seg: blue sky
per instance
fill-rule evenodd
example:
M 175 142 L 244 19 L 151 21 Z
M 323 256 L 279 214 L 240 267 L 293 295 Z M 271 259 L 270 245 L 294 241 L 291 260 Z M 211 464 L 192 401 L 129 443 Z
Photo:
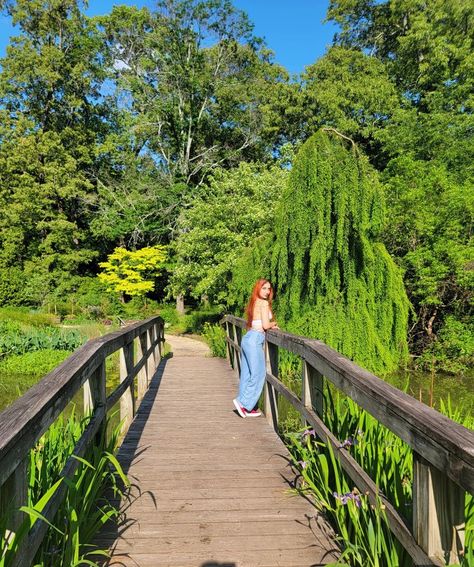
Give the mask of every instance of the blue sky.
M 255 26 L 255 35 L 265 38 L 268 47 L 275 51 L 275 60 L 287 68 L 290 73 L 294 74 L 302 72 L 306 66 L 315 62 L 326 50 L 327 46 L 331 44 L 336 28 L 331 22 L 323 24 L 329 0 L 234 0 L 232 4 L 246 12 Z M 113 5 L 122 4 L 153 7 L 153 0 L 89 0 L 88 15 L 104 14 L 109 12 Z M 9 36 L 15 33 L 8 18 L 0 16 L 0 57 L 4 56 Z

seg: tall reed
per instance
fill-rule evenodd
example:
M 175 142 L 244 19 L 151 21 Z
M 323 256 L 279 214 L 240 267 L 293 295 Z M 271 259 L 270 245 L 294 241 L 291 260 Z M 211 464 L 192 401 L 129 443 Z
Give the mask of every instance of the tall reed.
M 67 483 L 67 494 L 47 532 L 46 536 L 35 556 L 34 565 L 44 567 L 71 567 L 77 565 L 97 565 L 93 558 L 106 555 L 106 551 L 93 548 L 91 543 L 95 534 L 109 519 L 118 517 L 119 511 L 113 502 L 121 496 L 123 488 L 130 484 L 114 454 L 117 446 L 120 429 L 120 423 L 106 440 L 105 429 L 99 434 L 95 445 L 88 450 L 84 458 L 72 457 L 81 461 L 72 479 L 61 477 L 61 472 L 74 447 L 88 423 L 89 418 L 78 420 L 73 411 L 66 421 L 61 417 L 40 440 L 37 445 L 30 453 L 28 493 L 28 504 L 20 509 L 26 516 L 13 538 L 7 539 L 4 526 L 0 525 L 0 567 L 8 567 L 13 564 L 16 555 L 20 552 L 28 532 L 38 520 L 44 520 L 41 513 L 47 503 L 53 496 L 61 483 Z
M 342 468 L 331 446 L 318 441 L 313 430 L 306 429 L 295 433 L 288 432 L 284 434 L 295 465 L 301 474 L 300 491 L 313 494 L 316 507 L 325 512 L 337 532 L 342 551 L 341 561 L 353 566 L 394 567 L 408 567 L 413 564 L 407 553 L 390 532 L 382 504 L 378 502 L 376 506 L 371 506 L 365 494 L 360 494 Z M 411 448 L 349 398 L 328 387 L 325 389 L 324 420 L 326 424 L 340 441 L 340 451 L 348 451 L 377 484 L 380 490 L 395 507 L 401 516 L 411 525 L 413 508 L 412 490 L 413 476 L 413 461 Z M 474 497 L 467 493 L 465 503 L 466 525 L 465 551 L 461 561 L 462 567 L 474 567 Z M 462 422 L 467 427 L 472 427 L 473 419 L 461 419 L 461 411 L 454 412 L 449 401 L 440 407 L 450 418 Z

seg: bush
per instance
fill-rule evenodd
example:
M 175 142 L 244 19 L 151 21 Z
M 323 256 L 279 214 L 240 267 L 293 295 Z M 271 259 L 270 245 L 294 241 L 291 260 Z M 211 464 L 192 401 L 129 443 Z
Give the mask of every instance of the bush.
M 1 269 L 0 270 L 0 305 L 15 305 L 13 306 L 24 304 L 28 300 L 25 290 L 25 285 L 27 278 L 21 269 L 10 267 Z
M 202 334 L 209 346 L 211 351 L 212 356 L 225 358 L 226 354 L 226 335 L 225 331 L 222 326 L 218 325 L 213 325 L 207 322 L 203 326 Z
M 192 333 L 201 333 L 204 329 L 206 324 L 216 324 L 222 317 L 222 309 L 219 307 L 211 307 L 201 310 L 194 310 L 185 315 L 185 332 Z
M 53 327 L 32 328 L 28 329 L 24 328 L 16 322 L 0 321 L 0 356 L 5 356 L 18 355 L 41 350 L 52 350 L 73 351 L 84 343 L 85 339 L 79 331 L 75 330 L 64 330 Z
M 178 313 L 174 304 L 164 304 L 158 306 L 158 315 L 161 316 L 168 325 L 177 325 L 180 320 L 180 316 Z
M 37 376 L 42 376 L 53 370 L 56 366 L 62 362 L 71 354 L 70 351 L 49 349 L 38 351 L 25 353 L 25 354 L 9 356 L 0 362 L 0 372 L 5 373 L 13 373 Z

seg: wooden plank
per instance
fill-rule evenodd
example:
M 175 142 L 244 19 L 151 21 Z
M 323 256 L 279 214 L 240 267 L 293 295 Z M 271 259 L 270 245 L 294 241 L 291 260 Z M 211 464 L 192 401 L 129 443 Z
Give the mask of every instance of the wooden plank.
M 273 427 L 274 431 L 278 434 L 279 430 L 278 422 L 278 402 L 277 393 L 270 382 L 266 381 L 264 388 L 264 413 L 269 424 Z M 273 374 L 275 376 L 279 376 L 278 359 L 278 347 L 272 344 L 265 342 L 266 363 L 267 373 Z
M 134 376 L 134 368 L 133 359 L 134 357 L 133 340 L 123 346 L 120 350 L 120 382 L 123 383 L 125 382 L 130 384 L 125 390 L 120 398 L 120 419 L 122 423 L 122 432 L 126 432 L 136 412 L 135 407 Z
M 324 387 L 324 379 L 323 375 L 310 365 L 307 361 L 303 360 L 302 363 L 302 395 L 301 399 L 303 404 L 306 408 L 311 409 L 321 418 L 323 417 Z
M 149 381 L 150 381 L 156 370 L 155 362 L 153 357 L 147 354 L 147 373 Z M 154 343 L 152 329 L 151 328 L 146 331 L 147 337 L 147 347 L 149 353 L 152 348 Z
M 263 418 L 242 419 L 236 415 L 231 401 L 235 394 L 237 376 L 222 360 L 190 356 L 179 347 L 179 354 L 163 363 L 149 389 L 123 443 L 118 456 L 135 487 L 122 502 L 123 528 L 107 526 L 97 544 L 110 544 L 115 557 L 122 559 L 125 551 L 132 562 L 154 565 L 185 565 L 188 558 L 195 565 L 205 564 L 213 550 L 235 549 L 232 560 L 241 567 L 242 558 L 252 560 L 251 565 L 277 565 L 286 566 L 324 564 L 337 559 L 332 532 L 310 501 L 294 494 L 295 474 L 288 465 L 290 454 Z M 252 554 L 247 554 L 245 540 L 252 549 Z M 170 338 L 179 344 L 180 338 Z
M 461 564 L 463 552 L 464 554 L 465 536 L 465 492 L 454 484 L 440 471 L 433 467 L 425 460 L 415 453 L 413 457 L 414 461 L 413 502 L 413 532 L 417 540 L 429 556 L 436 559 L 444 564 L 445 560 L 449 565 Z
M 148 369 L 146 364 L 147 342 L 147 334 L 146 332 L 139 335 L 136 345 L 136 354 L 137 358 L 136 363 L 143 362 L 142 368 L 138 371 L 137 376 L 137 399 L 138 405 L 143 398 L 148 387 Z
M 4 528 L 10 533 L 10 537 L 17 531 L 24 518 L 24 514 L 19 512 L 19 508 L 27 504 L 28 478 L 28 471 L 29 459 L 25 458 L 17 467 L 0 489 L 0 516 L 5 522 Z

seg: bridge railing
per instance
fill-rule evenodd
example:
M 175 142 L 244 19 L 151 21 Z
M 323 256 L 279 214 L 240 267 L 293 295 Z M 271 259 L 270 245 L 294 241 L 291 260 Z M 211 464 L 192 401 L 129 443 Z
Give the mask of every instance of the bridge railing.
M 264 395 L 264 413 L 270 423 L 278 433 L 278 395 L 285 397 L 323 441 L 331 445 L 344 470 L 362 493 L 366 493 L 373 504 L 378 497 L 382 500 L 391 531 L 411 556 L 415 565 L 441 565 L 458 563 L 464 547 L 465 509 L 465 492 L 474 493 L 474 432 L 453 421 L 368 372 L 322 342 L 280 331 L 272 330 L 266 332 L 266 347 L 267 367 Z M 340 449 L 341 443 L 326 426 L 322 419 L 325 381 L 329 381 L 409 445 L 413 451 L 413 524 L 410 528 L 395 508 L 380 491 L 375 483 L 348 452 Z M 302 361 L 302 395 L 298 397 L 279 380 L 278 354 L 279 347 L 297 355 Z M 245 320 L 227 314 L 221 322 L 226 327 L 227 355 L 230 364 L 239 374 L 242 332 L 245 328 Z
M 15 532 L 21 520 L 21 513 L 10 515 L 11 510 L 16 510 L 27 502 L 27 473 L 30 451 L 81 388 L 84 393 L 84 413 L 90 413 L 91 417 L 84 432 L 74 448 L 73 455 L 81 457 L 93 443 L 98 432 L 106 427 L 107 412 L 119 401 L 123 433 L 127 430 L 135 414 L 136 408 L 144 395 L 161 359 L 164 336 L 164 321 L 159 317 L 154 317 L 89 341 L 0 414 L 0 517 L 9 515 L 12 523 L 8 526 L 9 532 Z M 18 553 L 17 565 L 29 566 L 49 526 L 43 521 L 37 521 L 29 533 L 27 539 L 22 542 L 22 551 Z M 120 352 L 120 384 L 110 395 L 106 396 L 106 358 L 118 351 Z M 66 494 L 67 486 L 63 482 L 41 513 L 51 523 Z M 70 456 L 61 474 L 62 477 L 71 478 L 80 463 L 78 459 Z

